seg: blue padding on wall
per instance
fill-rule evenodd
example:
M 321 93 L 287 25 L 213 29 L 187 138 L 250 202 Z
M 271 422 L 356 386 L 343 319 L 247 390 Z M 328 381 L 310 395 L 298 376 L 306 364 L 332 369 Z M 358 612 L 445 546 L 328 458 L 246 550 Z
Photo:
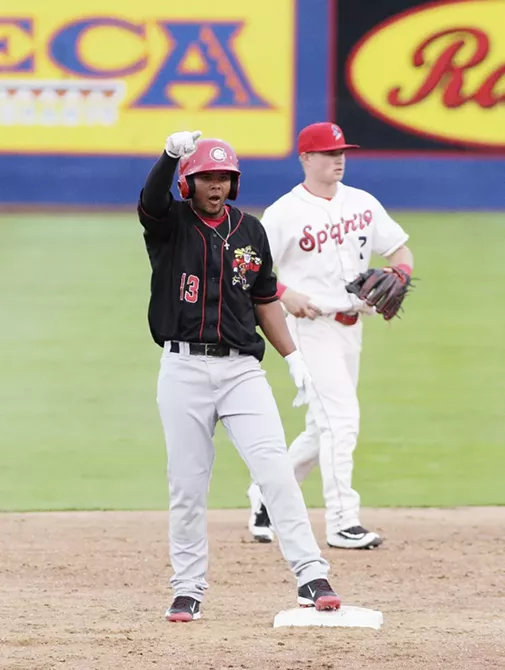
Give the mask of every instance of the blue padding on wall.
M 451 210 L 505 210 L 505 158 L 465 157 L 439 158 L 410 156 L 405 158 L 349 157 L 345 183 L 368 190 L 388 208 Z M 154 160 L 150 158 L 138 158 L 37 156 L 0 156 L 0 202 L 19 205 L 124 206 L 135 206 L 139 191 Z M 299 165 L 293 162 L 242 160 L 241 165 L 243 174 L 240 203 L 251 206 L 265 206 L 291 188 L 300 180 L 302 175 Z
M 399 209 L 468 210 L 498 210 L 505 209 L 505 158 L 473 157 L 466 155 L 461 157 L 439 158 L 423 156 L 396 157 L 352 158 L 348 159 L 345 182 L 371 192 L 387 207 Z

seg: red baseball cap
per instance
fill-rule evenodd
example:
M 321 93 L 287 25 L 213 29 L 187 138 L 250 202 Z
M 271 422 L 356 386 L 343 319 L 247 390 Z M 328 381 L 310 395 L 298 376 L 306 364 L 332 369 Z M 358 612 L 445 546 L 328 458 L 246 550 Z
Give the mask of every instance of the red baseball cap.
M 351 144 L 346 144 L 343 132 L 339 126 L 330 122 L 322 122 L 309 125 L 302 129 L 298 136 L 298 155 L 307 152 L 318 152 L 353 149 L 359 148 L 359 145 Z

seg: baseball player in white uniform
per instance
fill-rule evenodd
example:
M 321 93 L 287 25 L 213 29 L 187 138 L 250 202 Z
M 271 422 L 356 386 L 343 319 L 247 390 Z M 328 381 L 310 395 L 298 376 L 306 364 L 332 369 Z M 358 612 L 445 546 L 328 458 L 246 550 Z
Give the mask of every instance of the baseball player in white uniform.
M 376 309 L 346 290 L 346 286 L 369 267 L 372 252 L 387 258 L 389 277 L 409 283 L 413 265 L 413 255 L 406 245 L 409 235 L 391 218 L 377 199 L 367 192 L 343 184 L 347 150 L 360 147 L 346 143 L 342 130 L 333 123 L 315 123 L 303 129 L 298 136 L 298 153 L 306 178 L 265 210 L 262 221 L 269 239 L 273 260 L 278 272 L 278 294 L 286 310 L 289 330 L 308 367 L 315 388 L 306 417 L 306 429 L 296 438 L 289 450 L 297 481 L 302 482 L 316 464 L 320 466 L 326 510 L 326 539 L 330 547 L 362 549 L 376 547 L 383 541 L 378 534 L 363 528 L 360 519 L 360 496 L 352 487 L 353 453 L 357 442 L 360 415 L 357 392 L 362 335 L 362 315 L 375 313 Z M 248 492 L 251 504 L 249 529 L 257 541 L 270 542 L 274 536 L 258 484 L 252 483 Z

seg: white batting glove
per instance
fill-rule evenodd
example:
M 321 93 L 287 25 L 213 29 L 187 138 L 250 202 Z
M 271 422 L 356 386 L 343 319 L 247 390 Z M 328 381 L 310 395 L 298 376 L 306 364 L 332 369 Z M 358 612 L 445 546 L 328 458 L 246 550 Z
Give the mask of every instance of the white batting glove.
M 185 131 L 174 133 L 167 138 L 165 146 L 165 151 L 167 155 L 173 158 L 180 158 L 189 156 L 195 151 L 197 139 L 203 134 L 198 130 L 193 132 Z
M 298 393 L 293 402 L 293 407 L 298 407 L 308 403 L 313 391 L 313 385 L 311 377 L 307 367 L 301 355 L 300 351 L 296 350 L 284 358 L 288 364 L 290 374 L 298 391 Z

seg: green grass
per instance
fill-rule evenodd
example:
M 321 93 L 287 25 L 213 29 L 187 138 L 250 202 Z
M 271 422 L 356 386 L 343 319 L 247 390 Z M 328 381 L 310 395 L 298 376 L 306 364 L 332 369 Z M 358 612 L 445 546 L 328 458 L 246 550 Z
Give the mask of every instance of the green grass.
M 163 437 L 155 403 L 156 377 L 161 350 L 150 340 L 146 317 L 150 273 L 140 228 L 133 215 L 2 216 L 0 226 L 0 510 L 117 508 L 121 509 L 164 508 L 167 504 Z M 505 424 L 503 402 L 505 395 L 505 216 L 498 214 L 402 214 L 396 216 L 411 234 L 410 245 L 416 256 L 415 274 L 421 278 L 403 319 L 389 325 L 379 318 L 367 320 L 360 386 L 362 429 L 356 456 L 355 483 L 365 506 L 505 504 Z M 247 506 L 248 472 L 221 429 L 216 438 L 217 455 L 209 504 L 215 507 Z M 294 393 L 284 362 L 269 350 L 265 363 L 283 415 L 288 441 L 303 427 L 303 412 L 290 407 Z M 303 486 L 310 506 L 323 504 L 317 472 Z

